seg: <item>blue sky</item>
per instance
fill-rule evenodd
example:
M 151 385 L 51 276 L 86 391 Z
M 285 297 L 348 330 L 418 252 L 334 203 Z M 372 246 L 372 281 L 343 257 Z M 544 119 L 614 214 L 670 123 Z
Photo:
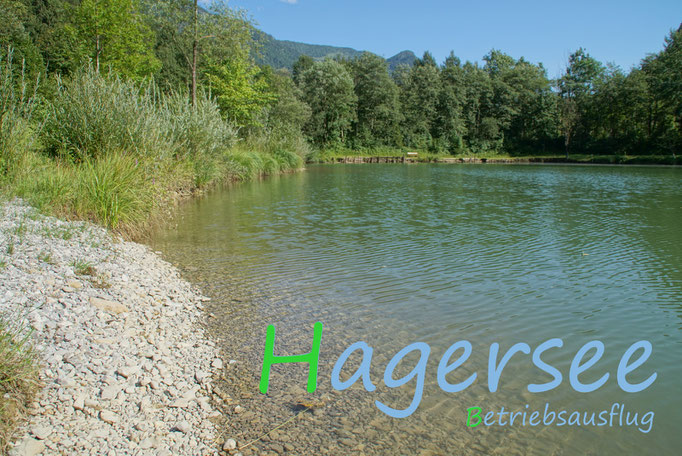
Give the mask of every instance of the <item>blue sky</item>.
M 233 0 L 228 3 L 231 7 L 246 9 L 261 29 L 277 38 L 316 44 L 343 46 L 370 51 L 387 58 L 407 48 L 419 55 L 429 49 L 440 63 L 452 50 L 463 60 L 479 61 L 492 48 L 499 49 L 517 58 L 522 56 L 533 62 L 543 62 L 551 78 L 559 74 L 565 65 L 569 54 L 580 46 L 586 48 L 590 54 L 604 62 L 614 62 L 627 70 L 647 54 L 661 50 L 665 36 L 682 22 L 682 1 L 583 0 L 539 1 L 381 0 Z

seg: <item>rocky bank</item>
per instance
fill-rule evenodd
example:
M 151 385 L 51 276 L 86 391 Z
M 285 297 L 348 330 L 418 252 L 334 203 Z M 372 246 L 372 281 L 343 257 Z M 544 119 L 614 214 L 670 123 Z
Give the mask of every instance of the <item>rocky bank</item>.
M 215 454 L 217 432 L 214 423 L 221 415 L 211 406 L 212 376 L 223 367 L 217 348 L 205 335 L 201 323 L 204 298 L 179 276 L 178 271 L 145 246 L 116 239 L 104 229 L 85 222 L 67 222 L 43 215 L 18 200 L 0 203 L 0 312 L 33 328 L 36 346 L 42 358 L 41 377 L 44 387 L 31 409 L 30 420 L 20 431 L 16 446 L 10 452 L 17 455 L 100 454 L 188 455 Z

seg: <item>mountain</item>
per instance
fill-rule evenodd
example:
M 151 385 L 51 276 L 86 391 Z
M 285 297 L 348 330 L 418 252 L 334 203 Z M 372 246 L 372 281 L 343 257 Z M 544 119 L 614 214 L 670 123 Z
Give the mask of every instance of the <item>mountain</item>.
M 275 68 L 287 68 L 291 69 L 301 55 L 307 55 L 315 59 L 322 59 L 328 56 L 332 57 L 339 56 L 353 58 L 361 55 L 363 52 L 350 48 L 308 44 L 298 42 L 282 40 L 278 40 L 266 33 L 260 31 L 256 31 L 256 40 L 261 46 L 261 56 L 257 59 L 259 64 L 269 65 Z
M 408 51 L 403 51 L 392 57 L 387 60 L 389 67 L 389 71 L 393 72 L 398 66 L 403 65 L 411 66 L 415 63 L 418 58 L 412 51 L 406 50 Z
M 257 59 L 258 63 L 264 65 L 269 65 L 276 69 L 283 68 L 291 69 L 301 55 L 307 55 L 315 59 L 323 59 L 326 57 L 335 57 L 339 56 L 349 58 L 354 58 L 360 56 L 363 52 L 351 48 L 322 45 L 309 44 L 284 40 L 277 40 L 272 36 L 259 30 L 256 30 L 255 40 L 261 45 L 260 55 Z M 391 72 L 400 64 L 412 65 L 417 58 L 412 51 L 404 51 L 387 60 Z

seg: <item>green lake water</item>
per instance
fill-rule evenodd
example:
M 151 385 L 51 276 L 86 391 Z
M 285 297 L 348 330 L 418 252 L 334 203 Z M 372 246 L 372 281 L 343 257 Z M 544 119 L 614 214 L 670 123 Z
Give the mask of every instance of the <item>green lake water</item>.
M 207 327 L 220 344 L 226 363 L 220 388 L 228 397 L 226 435 L 244 445 L 300 413 L 298 417 L 244 450 L 243 454 L 494 455 L 678 455 L 682 442 L 682 169 L 649 167 L 454 165 L 396 165 L 314 165 L 304 172 L 236 185 L 182 205 L 174 224 L 155 235 L 153 246 L 212 298 Z M 653 427 L 647 434 L 631 426 L 566 426 L 466 426 L 466 409 L 477 405 L 486 411 L 543 411 L 548 403 L 551 411 L 599 413 L 617 403 L 640 416 L 654 411 Z M 417 411 L 406 419 L 391 418 L 376 409 L 376 399 L 395 408 L 408 408 L 414 394 L 415 380 L 393 390 L 382 383 L 387 362 L 403 347 L 418 340 L 431 346 L 423 398 Z M 497 393 L 487 390 L 489 345 L 499 342 L 501 354 L 520 341 L 534 347 L 551 338 L 561 338 L 565 346 L 548 350 L 541 358 L 564 374 L 560 387 L 544 393 L 529 394 L 527 385 L 553 379 L 533 365 L 530 355 L 516 354 L 503 371 Z M 267 324 L 277 326 L 276 354 L 300 354 L 310 350 L 314 322 L 324 322 L 317 393 L 306 394 L 307 366 L 275 365 L 267 397 L 258 392 Z M 374 349 L 370 376 L 378 390 L 366 392 L 360 382 L 340 394 L 330 386 L 332 366 L 346 347 L 361 339 Z M 627 379 L 636 384 L 655 372 L 659 375 L 651 387 L 639 393 L 625 393 L 617 386 L 616 373 L 621 356 L 630 345 L 642 339 L 653 343 L 653 355 Z M 444 393 L 435 382 L 438 364 L 447 347 L 460 340 L 470 340 L 474 351 L 464 365 L 447 377 L 452 384 L 477 373 L 474 385 L 459 393 Z M 608 383 L 593 393 L 578 393 L 569 385 L 569 367 L 577 350 L 592 339 L 605 343 L 603 359 L 579 378 L 587 384 L 610 372 Z M 408 356 L 393 377 L 398 378 L 414 368 L 418 356 Z M 347 378 L 360 364 L 359 352 L 350 359 L 342 378 Z M 315 401 L 317 406 L 304 412 L 300 401 Z M 234 406 L 241 405 L 245 412 L 235 413 Z

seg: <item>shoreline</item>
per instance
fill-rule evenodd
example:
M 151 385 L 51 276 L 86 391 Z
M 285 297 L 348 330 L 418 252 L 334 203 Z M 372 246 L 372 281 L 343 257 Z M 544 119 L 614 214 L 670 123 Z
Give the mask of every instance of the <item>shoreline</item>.
M 216 421 L 223 415 L 212 405 L 213 387 L 212 379 L 223 367 L 218 348 L 203 328 L 205 297 L 192 285 L 182 279 L 178 270 L 144 245 L 117 239 L 104 228 L 85 222 L 69 222 L 43 215 L 20 200 L 0 202 L 0 250 L 4 265 L 0 270 L 0 312 L 30 327 L 39 357 L 42 389 L 29 408 L 29 415 L 14 435 L 11 455 L 92 454 L 218 454 Z
M 411 158 L 400 155 L 390 156 L 354 155 L 336 156 L 325 158 L 315 164 L 371 164 L 402 163 L 410 164 L 425 163 L 450 164 L 516 164 L 520 165 L 529 164 L 605 165 L 642 166 L 656 166 L 677 167 L 682 165 L 682 157 L 646 156 L 633 156 L 629 157 L 617 156 L 595 156 L 591 157 L 579 156 L 575 158 L 570 158 L 552 156 L 544 157 L 457 157 L 428 155 Z

